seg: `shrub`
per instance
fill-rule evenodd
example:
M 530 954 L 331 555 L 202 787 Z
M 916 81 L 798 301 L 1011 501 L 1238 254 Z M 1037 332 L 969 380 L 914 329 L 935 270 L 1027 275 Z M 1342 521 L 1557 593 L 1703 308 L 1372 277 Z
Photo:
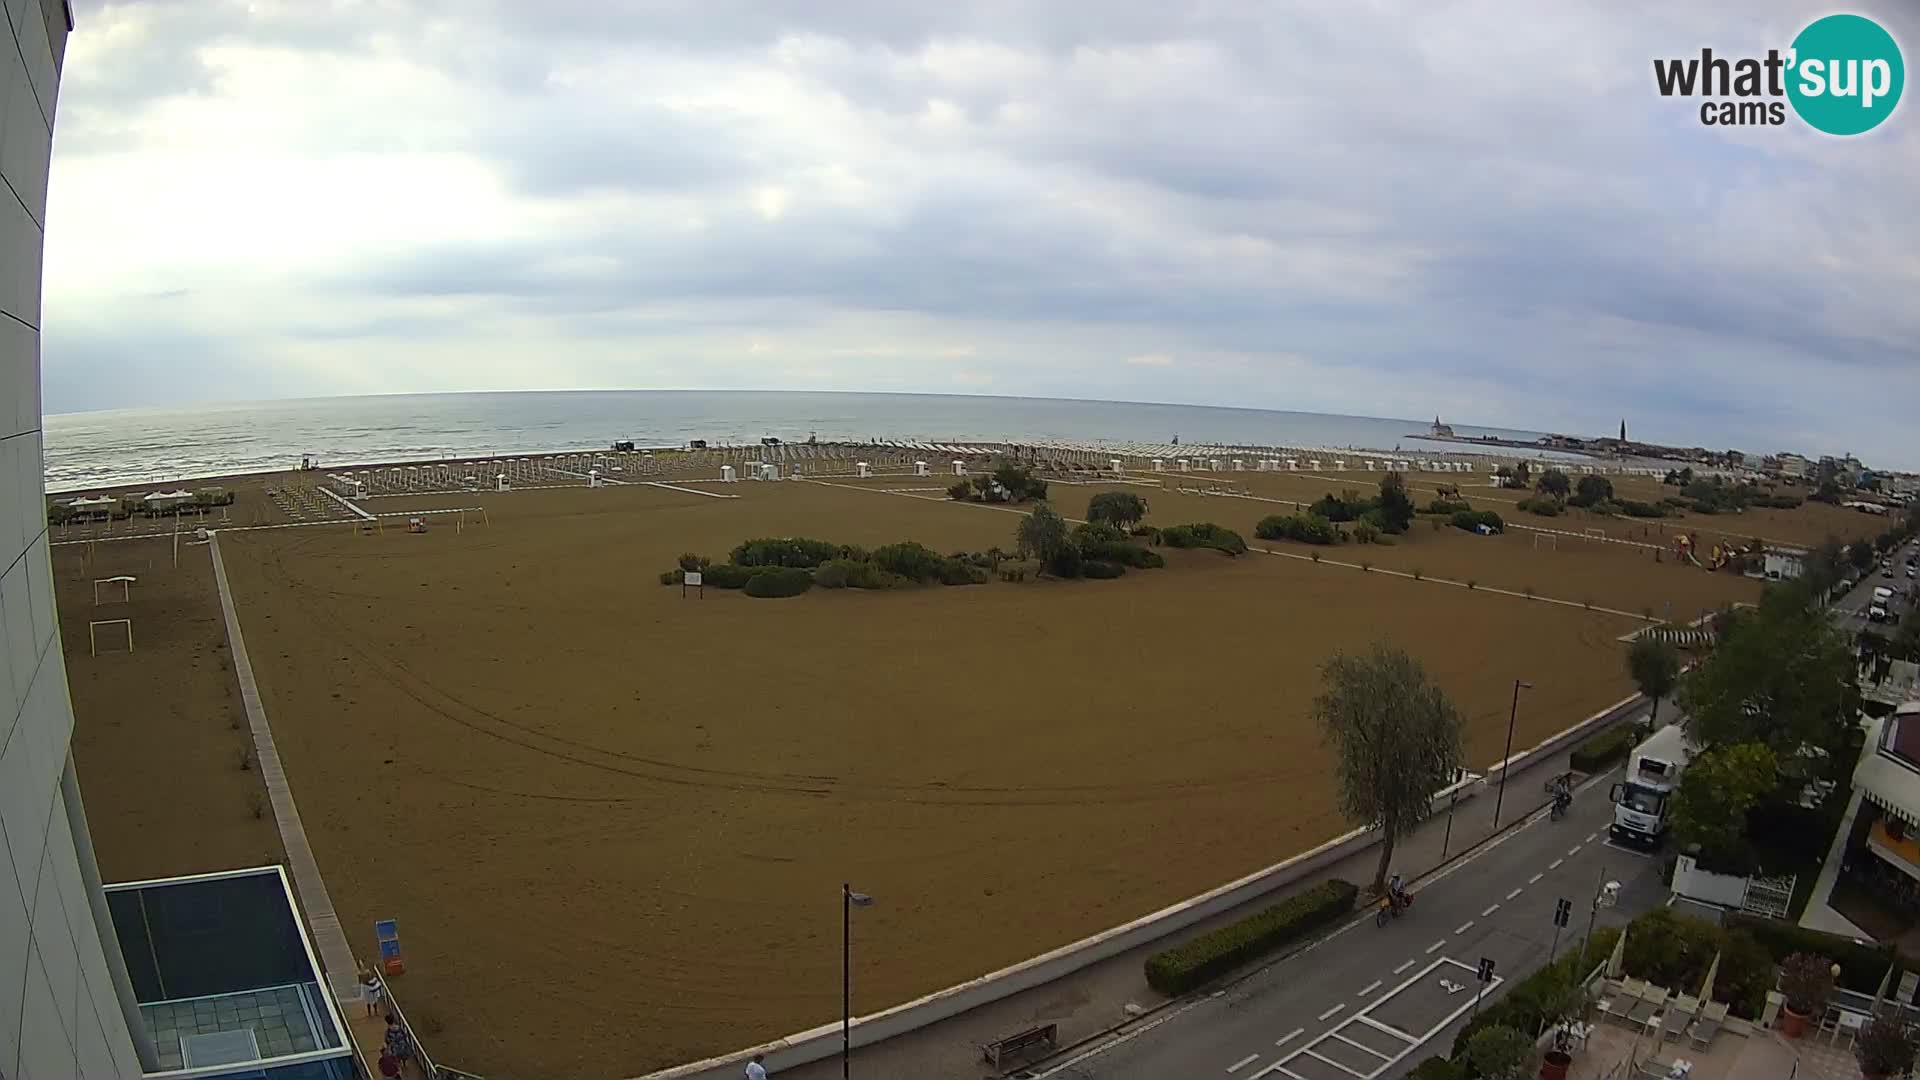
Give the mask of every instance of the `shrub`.
M 1423 569 L 1416 567 L 1411 570 L 1411 575 L 1415 581 L 1423 580 Z
M 1781 963 L 1780 989 L 1786 999 L 1787 1008 L 1802 1014 L 1820 1014 L 1832 996 L 1834 981 L 1830 971 L 1832 962 L 1824 956 L 1802 951 L 1789 956 Z
M 843 554 L 843 549 L 839 545 L 805 538 L 759 538 L 745 541 L 730 552 L 730 561 L 740 566 L 771 566 L 805 568 L 810 569 Z
M 1464 498 L 1437 497 L 1429 503 L 1424 512 L 1429 514 L 1450 516 L 1455 513 L 1471 509 L 1470 503 Z
M 703 574 L 703 584 L 724 589 L 743 589 L 753 577 L 774 567 L 745 566 L 732 563 L 711 565 Z
M 975 489 L 970 480 L 963 479 L 955 482 L 946 489 L 947 496 L 950 500 L 959 501 L 975 501 Z
M 796 596 L 812 587 L 814 578 L 811 572 L 805 569 L 788 567 L 775 567 L 755 575 L 744 587 L 745 594 L 752 597 L 775 598 Z
M 1465 587 L 1470 591 L 1477 589 L 1477 580 L 1473 579 L 1469 579 L 1465 584 Z
M 1074 527 L 1069 534 L 1072 542 L 1082 550 L 1083 554 L 1090 554 L 1090 549 L 1109 544 L 1126 542 L 1126 533 L 1119 527 L 1106 521 L 1092 521 Z
M 1313 562 L 1317 563 L 1321 561 L 1321 557 L 1319 552 L 1315 551 L 1310 553 L 1310 557 Z
M 881 570 L 918 582 L 938 580 L 943 564 L 948 561 L 936 552 L 916 542 L 906 541 L 880 547 L 872 551 L 870 562 Z
M 1155 954 L 1146 961 L 1145 974 L 1150 987 L 1169 996 L 1181 995 L 1239 966 L 1297 940 L 1351 912 L 1359 889 L 1352 883 L 1331 879 L 1255 914 Z
M 1857 944 L 1851 939 L 1800 927 L 1792 923 L 1736 913 L 1725 915 L 1723 922 L 1729 930 L 1749 934 L 1777 963 L 1796 953 L 1815 953 L 1827 957 L 1826 965 L 1836 962 L 1842 966 L 1839 986 L 1867 994 L 1875 993 L 1888 967 L 1897 959 L 1891 947 Z M 1823 849 L 1827 841 L 1823 839 L 1815 850 Z
M 1381 529 L 1370 520 L 1362 520 L 1353 528 L 1352 535 L 1357 544 L 1372 544 L 1381 538 Z
M 1138 538 L 1146 538 L 1151 543 L 1158 544 L 1160 540 L 1160 530 L 1154 526 L 1140 525 L 1129 530 L 1129 535 Z
M 691 553 L 680 554 L 677 565 L 681 571 L 700 571 L 710 565 L 710 560 L 706 557 Z
M 1355 491 L 1346 490 L 1339 497 L 1329 493 L 1309 505 L 1308 512 L 1333 522 L 1344 522 L 1356 520 L 1378 507 L 1378 500 L 1361 498 Z
M 1540 516 L 1549 517 L 1559 516 L 1562 511 L 1562 506 L 1557 500 L 1545 496 L 1528 498 L 1520 500 L 1517 505 L 1518 509 Z
M 1325 545 L 1337 543 L 1339 534 L 1335 527 L 1328 519 L 1310 514 L 1274 515 L 1262 519 L 1256 524 L 1255 533 L 1258 538 L 1269 540 L 1291 540 L 1312 544 Z
M 1147 501 L 1139 495 L 1127 492 L 1105 492 L 1092 497 L 1088 505 L 1087 516 L 1090 522 L 1110 523 L 1123 529 L 1135 525 L 1145 517 L 1148 509 Z
M 1667 516 L 1667 512 L 1663 506 L 1632 500 L 1620 500 L 1619 505 L 1620 511 L 1629 517 L 1644 518 L 1659 518 Z
M 1059 578 L 1075 578 L 1081 575 L 1084 559 L 1077 547 L 1066 545 L 1045 562 L 1047 573 Z
M 1081 564 L 1081 576 L 1092 579 L 1110 579 L 1120 577 L 1126 572 L 1126 568 L 1118 563 L 1101 560 L 1087 560 Z
M 1161 540 L 1165 545 L 1180 548 L 1208 548 L 1220 551 L 1230 556 L 1237 556 L 1248 551 L 1245 541 L 1238 533 L 1213 523 L 1195 523 L 1161 529 Z
M 674 585 L 681 584 L 684 579 L 685 570 L 675 569 L 662 572 L 660 576 L 660 583 L 663 585 Z
M 985 570 L 960 559 L 947 559 L 942 562 L 935 576 L 940 584 L 951 586 L 983 584 L 987 579 Z
M 1617 928 L 1602 927 L 1595 930 L 1582 955 L 1577 947 L 1531 975 L 1510 986 L 1502 997 L 1482 1007 L 1476 1016 L 1456 1036 L 1452 1049 L 1453 1058 L 1463 1059 L 1475 1035 L 1490 1027 L 1509 1027 L 1525 1032 L 1538 1031 L 1543 1025 L 1558 1020 L 1569 999 L 1568 988 L 1599 964 L 1613 949 L 1620 932 Z M 1636 923 L 1628 935 L 1630 948 L 1633 934 L 1638 932 Z
M 814 583 L 820 587 L 832 589 L 847 588 L 876 589 L 893 589 L 913 584 L 908 580 L 880 569 L 871 562 L 842 558 L 826 562 L 814 573 Z
M 1082 548 L 1083 559 L 1105 561 L 1136 569 L 1155 569 L 1164 567 L 1165 561 L 1161 555 L 1141 545 L 1123 541 L 1086 546 Z
M 1482 524 L 1495 533 L 1503 533 L 1505 524 L 1499 514 L 1491 511 L 1461 511 L 1452 516 L 1449 523 L 1454 527 L 1474 533 Z
M 1470 1080 L 1465 1066 L 1440 1056 L 1432 1056 L 1419 1063 L 1407 1076 L 1407 1080 Z
M 1491 1080 L 1518 1080 L 1533 1054 L 1533 1040 L 1528 1032 L 1502 1024 L 1492 1024 L 1482 1028 L 1470 1039 L 1461 1056 L 1471 1074 Z
M 1899 1015 L 1891 1013 L 1878 1013 L 1867 1021 L 1858 1034 L 1854 1049 L 1863 1074 L 1881 1076 L 1906 1076 L 1914 1065 L 1920 1030 Z

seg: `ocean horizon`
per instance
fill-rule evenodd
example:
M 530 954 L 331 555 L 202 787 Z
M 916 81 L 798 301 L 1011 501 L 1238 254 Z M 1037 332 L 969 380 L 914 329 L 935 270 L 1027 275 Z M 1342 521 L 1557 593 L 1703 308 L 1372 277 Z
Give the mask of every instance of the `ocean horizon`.
M 63 491 L 291 469 L 310 455 L 323 466 L 601 449 L 620 439 L 644 446 L 678 446 L 696 438 L 718 443 L 753 443 L 766 436 L 784 439 L 1015 442 L 1061 440 L 1289 446 L 1390 452 L 1412 443 L 1434 452 L 1453 444 L 1421 438 L 1431 420 L 1178 404 L 978 395 L 746 390 L 558 390 L 343 396 L 47 414 L 44 425 L 47 488 Z M 1539 432 L 1461 424 L 1443 417 L 1459 436 L 1536 440 Z M 1475 446 L 1474 453 L 1518 455 L 1517 449 Z

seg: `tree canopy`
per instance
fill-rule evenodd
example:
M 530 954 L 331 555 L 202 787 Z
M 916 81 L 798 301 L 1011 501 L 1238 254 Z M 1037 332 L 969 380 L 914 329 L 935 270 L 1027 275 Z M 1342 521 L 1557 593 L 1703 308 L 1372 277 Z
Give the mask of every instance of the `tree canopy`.
M 1671 642 L 1644 634 L 1635 639 L 1628 649 L 1627 662 L 1629 673 L 1641 693 L 1652 700 L 1653 706 L 1649 719 L 1650 726 L 1657 724 L 1657 717 L 1661 698 L 1671 694 L 1677 683 L 1682 662 L 1677 649 Z
M 1147 501 L 1139 495 L 1127 492 L 1103 492 L 1092 497 L 1087 508 L 1087 520 L 1091 522 L 1106 522 L 1123 529 L 1131 528 L 1145 518 L 1148 510 Z
M 1379 527 L 1382 531 L 1392 534 L 1404 533 L 1410 526 L 1415 517 L 1415 506 L 1407 491 L 1404 477 L 1398 471 L 1389 471 L 1380 481 L 1377 508 L 1381 519 Z
M 1614 490 L 1610 480 L 1601 475 L 1583 475 L 1575 484 L 1573 497 L 1569 501 L 1574 505 L 1584 507 L 1593 506 L 1613 500 Z
M 1450 783 L 1461 756 L 1461 715 L 1440 688 L 1430 683 L 1422 666 L 1405 651 L 1378 642 L 1365 655 L 1336 654 L 1322 665 L 1323 690 L 1311 707 L 1325 739 L 1337 752 L 1336 777 L 1341 808 L 1351 820 L 1379 826 L 1382 831 L 1381 853 L 1374 882 L 1375 891 L 1383 890 L 1395 843 L 1430 813 L 1432 795 Z
M 1571 491 L 1571 483 L 1567 474 L 1560 469 L 1550 468 L 1545 471 L 1537 482 L 1537 491 L 1563 501 Z
M 1711 654 L 1683 682 L 1680 699 L 1696 741 L 1714 748 L 1755 742 L 1770 747 L 1783 762 L 1796 756 L 1804 745 L 1837 752 L 1843 748 L 1858 701 L 1855 658 L 1849 637 L 1830 623 L 1812 591 L 1797 584 L 1767 588 L 1757 609 L 1722 620 L 1720 641 Z
M 1015 540 L 1016 550 L 1021 558 L 1031 558 L 1050 564 L 1065 550 L 1071 546 L 1069 530 L 1065 520 L 1048 505 L 1041 504 L 1021 519 L 1016 527 Z
M 1746 851 L 1747 814 L 1756 802 L 1774 790 L 1778 782 L 1778 761 L 1773 751 L 1759 742 L 1708 748 L 1690 763 L 1674 796 L 1673 817 L 1674 833 L 1683 845 L 1699 845 L 1700 855 L 1711 862 L 1725 863 L 1743 859 Z

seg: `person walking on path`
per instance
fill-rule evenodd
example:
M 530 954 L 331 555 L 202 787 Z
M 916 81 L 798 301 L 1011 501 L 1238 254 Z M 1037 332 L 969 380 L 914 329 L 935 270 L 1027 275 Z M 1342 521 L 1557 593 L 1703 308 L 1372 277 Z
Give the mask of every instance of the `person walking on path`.
M 748 1080 L 767 1080 L 768 1074 L 763 1064 L 764 1055 L 756 1053 L 746 1067 L 744 1076 Z
M 362 989 L 363 999 L 366 1009 L 366 1017 L 372 1018 L 380 1014 L 380 1008 L 384 994 L 384 989 L 377 975 L 370 969 L 363 974 Z
M 411 1074 L 410 1066 L 414 1055 L 414 1047 L 410 1034 L 399 1023 L 394 1014 L 387 1014 L 386 1018 L 385 1047 L 387 1052 L 399 1062 L 402 1075 Z

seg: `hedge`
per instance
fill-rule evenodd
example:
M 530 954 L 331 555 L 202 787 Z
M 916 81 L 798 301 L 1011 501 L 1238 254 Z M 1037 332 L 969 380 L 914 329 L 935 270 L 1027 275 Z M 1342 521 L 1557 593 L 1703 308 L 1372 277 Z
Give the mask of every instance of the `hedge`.
M 1407 1076 L 1407 1080 L 1469 1080 L 1469 1074 L 1466 1066 L 1443 1057 L 1434 1056 L 1421 1061 Z
M 797 596 L 813 586 L 813 574 L 803 568 L 775 567 L 753 576 L 744 587 L 745 594 L 752 597 L 775 598 Z
M 1167 527 L 1161 530 L 1160 542 L 1167 546 L 1179 548 L 1210 548 L 1234 557 L 1249 550 L 1245 541 L 1238 533 L 1219 525 L 1210 522 Z
M 1867 994 L 1875 993 L 1887 971 L 1899 958 L 1893 947 L 1856 944 L 1852 939 L 1802 927 L 1795 924 L 1730 911 L 1721 921 L 1728 931 L 1743 931 L 1751 935 L 1777 963 L 1796 952 L 1814 953 L 1840 964 L 1842 969 L 1838 982 L 1841 987 Z
M 1328 518 L 1310 514 L 1274 515 L 1263 518 L 1256 524 L 1255 533 L 1258 538 L 1269 540 L 1290 540 L 1319 545 L 1335 544 L 1342 538 L 1341 533 Z
M 1500 515 L 1492 511 L 1478 511 L 1466 510 L 1453 513 L 1449 523 L 1454 527 L 1473 532 L 1481 525 L 1487 525 L 1496 533 L 1504 532 L 1504 523 Z
M 1126 572 L 1126 568 L 1119 563 L 1100 560 L 1087 560 L 1081 564 L 1080 571 L 1082 576 L 1091 579 L 1110 579 L 1120 577 Z
M 1557 500 L 1546 495 L 1520 500 L 1516 506 L 1520 510 L 1540 516 L 1549 517 L 1558 517 L 1563 511 L 1563 505 Z
M 713 565 L 703 572 L 703 584 L 724 589 L 743 589 L 753 577 L 778 568 L 771 566 L 744 566 L 731 563 Z
M 1541 1031 L 1544 1004 L 1563 992 L 1562 988 L 1573 983 L 1603 963 L 1613 948 L 1620 932 L 1617 928 L 1601 927 L 1594 931 L 1583 956 L 1577 941 L 1557 960 L 1516 983 L 1512 983 L 1498 1000 L 1483 1005 L 1473 1019 L 1457 1034 L 1451 1050 L 1451 1057 L 1460 1058 L 1472 1036 L 1489 1026 L 1503 1025 L 1528 1033 Z M 1463 1066 L 1457 1076 L 1468 1076 Z M 1447 1073 L 1433 1073 L 1437 1077 L 1446 1077 Z M 1629 942 L 1633 939 L 1630 927 Z
M 824 588 L 892 589 L 909 586 L 913 583 L 899 576 L 882 570 L 870 562 L 851 559 L 836 559 L 823 564 L 814 574 L 814 584 Z
M 1601 734 L 1590 739 L 1572 752 L 1569 758 L 1569 768 L 1590 775 L 1596 775 L 1627 757 L 1635 743 L 1642 726 L 1637 723 L 1620 723 Z
M 1154 989 L 1169 996 L 1181 995 L 1235 968 L 1305 936 L 1351 912 L 1359 889 L 1354 884 L 1334 878 L 1248 917 L 1152 955 L 1145 963 L 1146 980 Z
M 805 538 L 752 538 L 735 547 L 730 554 L 730 562 L 742 566 L 769 566 L 811 568 L 846 554 L 839 544 Z
M 1644 518 L 1659 518 L 1667 516 L 1665 508 L 1661 505 L 1632 500 L 1620 500 L 1619 506 L 1622 513 L 1629 517 Z
M 914 581 L 927 581 L 939 579 L 945 558 L 933 550 L 912 540 L 879 547 L 873 550 L 870 558 L 872 563 L 881 570 L 896 574 Z

